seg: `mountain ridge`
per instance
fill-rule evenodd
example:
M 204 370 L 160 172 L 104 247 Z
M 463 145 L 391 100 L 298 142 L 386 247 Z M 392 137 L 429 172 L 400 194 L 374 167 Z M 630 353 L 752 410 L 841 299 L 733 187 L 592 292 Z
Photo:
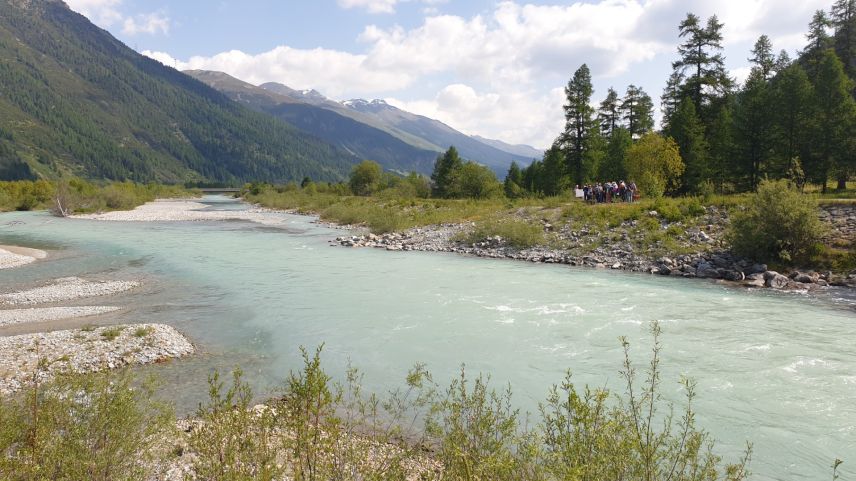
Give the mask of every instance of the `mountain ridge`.
M 249 180 L 287 181 L 309 176 L 319 180 L 342 180 L 357 159 L 352 155 L 282 123 L 234 103 L 216 90 L 152 59 L 140 55 L 57 0 L 0 0 L 0 85 L 0 164 L 0 175 L 8 171 L 19 177 L 54 177 L 65 175 L 124 180 L 174 182 L 197 181 L 239 182 Z

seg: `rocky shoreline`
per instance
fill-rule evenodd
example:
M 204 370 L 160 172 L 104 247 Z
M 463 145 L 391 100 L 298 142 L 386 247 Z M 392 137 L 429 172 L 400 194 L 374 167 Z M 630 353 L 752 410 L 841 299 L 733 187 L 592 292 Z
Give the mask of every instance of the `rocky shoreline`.
M 161 324 L 122 325 L 86 328 L 6 336 L 0 335 L 0 394 L 14 393 L 33 381 L 43 382 L 61 373 L 87 373 L 135 365 L 152 364 L 193 354 L 195 349 L 191 342 L 173 327 Z M 114 313 L 123 309 L 118 306 L 70 306 L 56 305 L 67 302 L 118 295 L 140 287 L 143 283 L 133 280 L 89 280 L 76 277 L 66 277 L 52 280 L 35 287 L 0 294 L 0 328 L 34 323 L 37 329 L 42 330 L 52 321 L 63 321 Z M 24 256 L 33 260 L 20 264 L 4 263 L 4 252 L 31 253 L 35 250 L 9 246 L 9 250 L 0 249 L 0 266 L 19 267 L 47 257 L 46 253 Z
M 377 235 L 371 233 L 336 237 L 332 244 L 345 247 L 386 249 L 392 251 L 448 252 L 485 258 L 502 259 L 644 273 L 674 277 L 718 280 L 748 287 L 793 290 L 811 290 L 819 287 L 834 286 L 856 288 L 856 271 L 843 275 L 830 272 L 794 271 L 784 274 L 769 270 L 767 265 L 736 257 L 724 248 L 724 214 L 713 208 L 708 208 L 707 229 L 685 228 L 682 247 L 693 253 L 655 257 L 640 253 L 630 240 L 637 221 L 628 221 L 610 233 L 621 240 L 604 242 L 604 235 L 595 229 L 574 230 L 564 227 L 557 229 L 546 221 L 540 221 L 546 234 L 550 234 L 567 248 L 542 246 L 520 249 L 509 245 L 504 238 L 494 236 L 472 243 L 462 240 L 475 226 L 471 224 L 447 224 L 415 228 L 400 232 Z M 664 230 L 674 225 L 658 218 L 657 212 L 653 211 L 648 215 L 661 221 Z M 585 246 L 598 245 L 592 249 Z
M 186 356 L 195 352 L 193 345 L 173 327 L 160 324 L 138 324 L 58 331 L 5 337 L 0 337 L 0 395 L 18 391 L 37 377 L 40 383 L 60 373 L 87 373 L 133 365 L 145 365 Z

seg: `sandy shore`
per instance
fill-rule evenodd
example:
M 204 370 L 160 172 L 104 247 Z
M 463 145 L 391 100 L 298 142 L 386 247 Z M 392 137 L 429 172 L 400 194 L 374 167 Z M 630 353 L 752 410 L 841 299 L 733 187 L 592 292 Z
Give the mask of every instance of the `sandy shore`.
M 189 355 L 195 352 L 193 345 L 173 327 L 159 324 L 140 324 L 60 331 L 5 337 L 0 337 L 0 393 L 15 392 L 32 380 L 41 358 L 46 366 L 39 371 L 39 379 L 46 380 L 58 373 L 66 372 L 83 373 L 93 372 L 133 365 L 151 364 Z
M 113 306 L 85 306 L 81 307 L 56 307 L 40 308 L 18 309 L 0 310 L 0 327 L 17 324 L 45 322 L 86 317 L 118 311 L 121 308 Z
M 78 219 L 83 219 L 103 221 L 130 222 L 155 222 L 243 220 L 268 225 L 280 225 L 286 223 L 285 219 L 277 215 L 277 212 L 269 209 L 256 208 L 243 211 L 222 211 L 210 210 L 208 205 L 190 200 L 157 200 L 145 204 L 130 211 L 116 211 L 96 214 L 76 215 L 71 217 Z
M 26 248 L 15 246 L 0 245 L 0 269 L 8 269 L 22 266 L 47 257 L 47 253 L 41 250 Z
M 68 301 L 78 299 L 112 295 L 127 291 L 140 286 L 140 282 L 134 281 L 89 281 L 75 277 L 55 279 L 51 284 L 27 290 L 9 293 L 0 294 L 0 305 L 15 306 L 43 304 Z

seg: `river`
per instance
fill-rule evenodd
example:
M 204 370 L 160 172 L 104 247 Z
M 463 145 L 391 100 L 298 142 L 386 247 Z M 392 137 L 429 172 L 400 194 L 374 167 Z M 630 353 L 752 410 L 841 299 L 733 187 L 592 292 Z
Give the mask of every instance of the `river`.
M 367 387 L 378 392 L 401 384 L 409 367 L 424 362 L 440 381 L 448 381 L 464 363 L 469 371 L 490 373 L 497 388 L 510 382 L 518 405 L 533 412 L 551 384 L 560 382 L 566 369 L 572 369 L 576 383 L 620 388 L 621 348 L 618 337 L 627 335 L 640 368 L 650 352 L 649 322 L 659 319 L 663 328 L 663 393 L 680 401 L 679 378 L 684 374 L 698 380 L 697 420 L 718 439 L 717 452 L 735 461 L 747 441 L 753 442 L 752 480 L 821 479 L 831 477 L 831 460 L 842 457 L 845 478 L 856 464 L 856 313 L 852 294 L 834 290 L 818 296 L 729 287 L 710 282 L 438 254 L 331 247 L 328 241 L 342 232 L 315 224 L 310 217 L 280 214 L 289 221 L 284 229 L 243 222 L 127 223 L 58 219 L 41 212 L 0 214 L 0 244 L 15 244 L 59 250 L 54 260 L 0 273 L 0 292 L 61 276 L 143 280 L 146 287 L 132 295 L 93 303 L 122 303 L 121 320 L 168 323 L 179 328 L 202 350 L 199 357 L 149 369 L 164 379 L 164 393 L 186 412 L 204 398 L 206 376 L 214 368 L 227 370 L 240 365 L 253 385 L 266 391 L 300 363 L 298 347 L 325 344 L 323 362 L 329 372 L 340 376 L 349 362 L 364 371 Z M 247 205 L 219 197 L 208 197 L 212 209 L 244 209 Z

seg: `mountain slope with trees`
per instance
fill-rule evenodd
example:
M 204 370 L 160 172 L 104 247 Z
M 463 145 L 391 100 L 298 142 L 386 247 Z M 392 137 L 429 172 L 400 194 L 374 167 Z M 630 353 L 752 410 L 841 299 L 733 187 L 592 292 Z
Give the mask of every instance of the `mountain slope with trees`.
M 306 94 L 295 91 L 290 95 L 283 95 L 271 90 L 255 86 L 220 72 L 193 70 L 185 73 L 207 84 L 225 94 L 233 100 L 257 111 L 267 113 L 327 142 L 353 154 L 358 157 L 376 161 L 386 169 L 404 173 L 413 171 L 424 174 L 430 174 L 437 155 L 436 151 L 417 148 L 385 131 L 342 114 L 336 110 L 324 107 L 323 103 L 308 101 Z M 318 99 L 316 94 L 311 98 Z
M 356 157 L 278 121 L 238 105 L 215 90 L 175 70 L 135 52 L 58 1 L 1 0 L 0 5 L 0 127 L 0 177 L 7 179 L 77 175 L 85 177 L 170 182 L 199 181 L 238 182 L 253 179 L 284 181 L 309 177 L 326 180 L 342 180 L 355 162 Z

